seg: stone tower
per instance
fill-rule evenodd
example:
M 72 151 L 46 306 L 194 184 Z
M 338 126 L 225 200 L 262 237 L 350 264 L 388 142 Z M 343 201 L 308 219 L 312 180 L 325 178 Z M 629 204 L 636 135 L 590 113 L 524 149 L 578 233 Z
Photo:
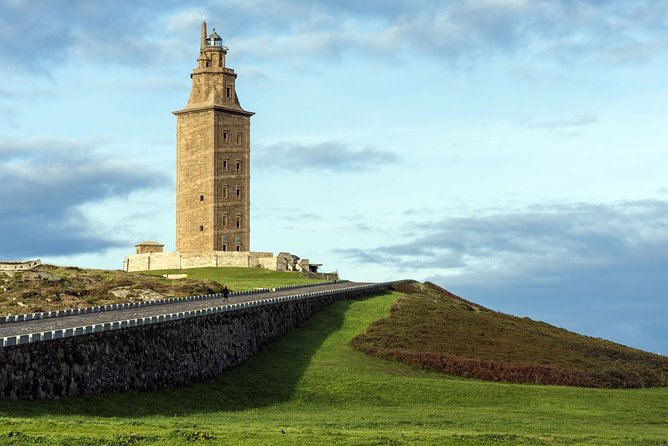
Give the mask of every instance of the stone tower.
M 197 66 L 192 73 L 192 90 L 186 107 L 175 113 L 177 122 L 176 223 L 176 250 L 180 252 L 197 251 L 250 251 L 250 118 L 254 113 L 246 111 L 241 107 L 235 91 L 236 72 L 226 66 L 227 49 L 215 30 L 207 36 L 206 22 L 202 22 L 200 48 Z

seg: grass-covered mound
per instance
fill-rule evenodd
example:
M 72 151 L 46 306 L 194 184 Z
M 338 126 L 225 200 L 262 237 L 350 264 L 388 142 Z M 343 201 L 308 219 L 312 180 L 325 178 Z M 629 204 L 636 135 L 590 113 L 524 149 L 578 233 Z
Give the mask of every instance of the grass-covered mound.
M 372 355 L 454 375 L 494 381 L 540 384 L 567 385 L 585 387 L 636 388 L 668 385 L 668 358 L 623 346 L 602 339 L 587 337 L 541 322 L 499 313 L 467 301 L 431 283 L 402 282 L 395 285 L 397 290 L 406 294 L 393 307 L 390 316 L 371 325 L 364 334 L 356 337 L 351 343 L 354 348 Z

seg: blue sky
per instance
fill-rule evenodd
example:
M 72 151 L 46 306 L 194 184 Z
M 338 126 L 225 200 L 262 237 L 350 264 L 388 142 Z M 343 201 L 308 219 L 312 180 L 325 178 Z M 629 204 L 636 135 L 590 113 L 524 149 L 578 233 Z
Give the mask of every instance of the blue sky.
M 516 0 L 220 1 L 2 0 L 0 12 L 0 258 L 32 258 L 87 267 L 119 268 L 138 240 L 157 240 L 174 249 L 174 209 L 175 119 L 170 112 L 185 107 L 199 46 L 199 27 L 203 13 L 229 46 L 228 65 L 238 72 L 237 89 L 243 107 L 257 113 L 252 119 L 252 250 L 289 251 L 340 271 L 344 278 L 377 281 L 404 278 L 433 281 L 469 299 L 501 311 L 542 320 L 593 336 L 668 355 L 668 83 L 668 2 L 646 0 Z

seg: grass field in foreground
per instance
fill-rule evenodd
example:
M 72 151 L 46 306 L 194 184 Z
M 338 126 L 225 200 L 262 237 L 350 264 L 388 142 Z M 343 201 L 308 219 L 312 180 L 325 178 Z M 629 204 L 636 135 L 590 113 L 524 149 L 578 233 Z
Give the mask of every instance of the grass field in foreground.
M 399 296 L 395 293 L 358 301 L 340 301 L 329 306 L 280 341 L 267 347 L 255 358 L 210 382 L 170 391 L 99 396 L 52 402 L 0 402 L 0 444 L 115 445 L 174 445 L 197 444 L 237 445 L 547 445 L 666 445 L 668 437 L 668 388 L 617 390 L 503 384 L 466 380 L 414 369 L 397 363 L 380 360 L 352 350 L 348 342 L 373 322 L 388 315 L 391 306 Z
M 184 273 L 188 275 L 188 279 L 203 280 L 213 280 L 225 285 L 232 291 L 252 290 L 256 288 L 271 287 L 278 287 L 323 282 L 322 280 L 310 279 L 298 272 L 281 272 L 258 268 L 228 267 L 221 268 L 211 267 L 197 268 L 183 270 L 158 270 L 146 272 L 153 275 L 174 274 L 180 274 Z

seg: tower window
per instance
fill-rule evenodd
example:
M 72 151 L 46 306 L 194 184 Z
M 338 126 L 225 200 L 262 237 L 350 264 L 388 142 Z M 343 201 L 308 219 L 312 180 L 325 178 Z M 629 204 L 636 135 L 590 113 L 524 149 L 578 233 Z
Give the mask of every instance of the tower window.
M 227 227 L 228 225 L 228 218 L 227 214 L 223 214 L 222 219 L 222 223 L 223 227 Z M 225 242 L 227 237 L 227 236 L 225 236 L 224 239 Z
M 228 186 L 224 186 L 223 189 L 223 198 L 228 198 Z
M 236 170 L 237 172 L 241 172 L 241 168 L 242 164 L 241 161 L 237 161 L 236 164 Z
M 241 246 L 236 246 L 236 251 L 241 251 Z
M 203 232 L 204 231 L 204 227 L 205 226 L 201 225 L 199 227 L 200 232 Z
M 237 188 L 236 190 L 236 194 L 237 200 L 241 200 L 241 188 Z
M 199 200 L 202 204 L 204 201 L 204 195 L 200 195 L 199 198 Z
M 242 135 L 241 133 L 237 133 L 237 144 L 240 145 L 242 144 Z
M 242 228 L 242 218 L 241 216 L 237 216 L 236 219 L 236 228 Z
M 226 171 L 228 170 L 228 164 L 229 164 L 227 159 L 224 159 L 223 162 L 223 170 Z
M 222 249 L 223 251 L 227 251 L 227 245 L 225 244 L 223 244 Z
M 228 132 L 224 132 L 223 134 L 223 138 L 224 142 L 227 142 L 228 140 Z
M 227 98 L 231 98 L 231 87 L 228 86 L 226 89 L 226 94 Z

